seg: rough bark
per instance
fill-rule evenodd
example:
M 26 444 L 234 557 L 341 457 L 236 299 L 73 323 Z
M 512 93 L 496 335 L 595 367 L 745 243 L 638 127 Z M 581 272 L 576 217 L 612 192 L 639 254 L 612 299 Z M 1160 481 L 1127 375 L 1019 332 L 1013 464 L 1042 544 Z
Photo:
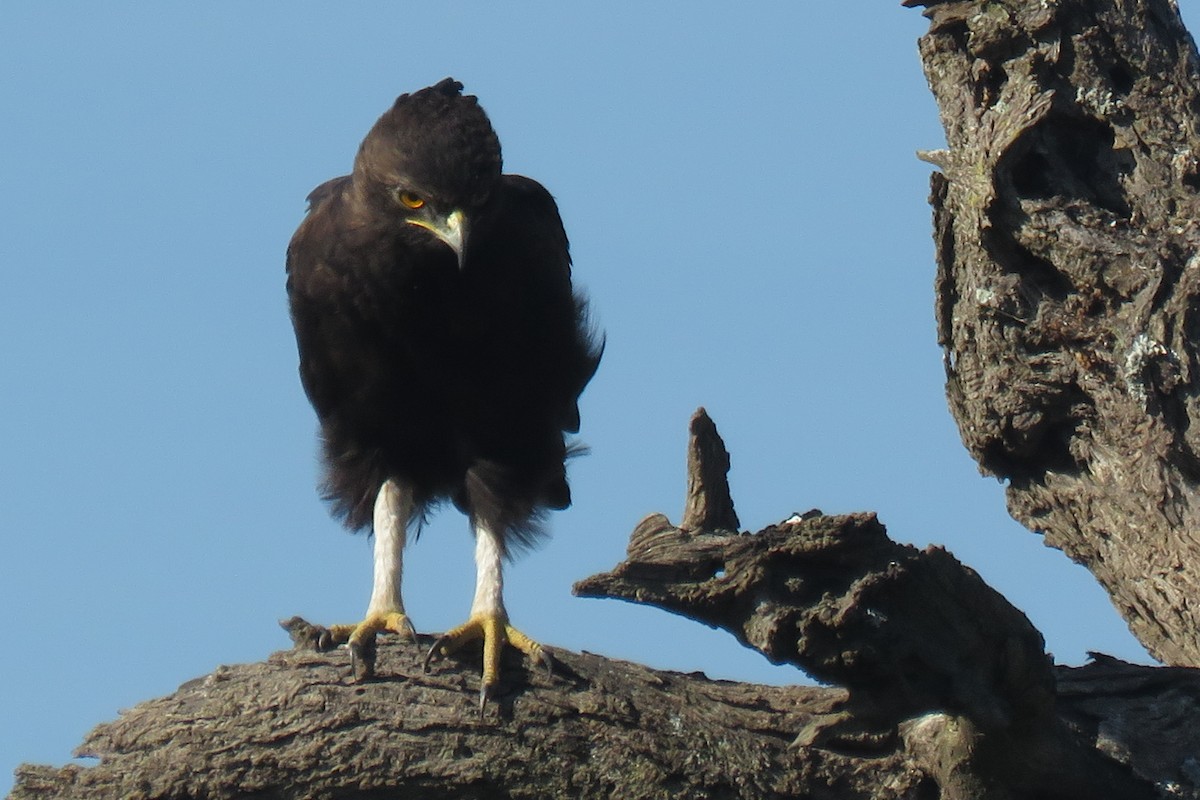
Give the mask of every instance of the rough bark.
M 1179 665 L 1200 665 L 1200 607 L 1193 600 L 1200 578 L 1200 495 L 1198 369 L 1200 270 L 1200 148 L 1200 84 L 1195 47 L 1170 0 L 1069 0 L 1042 2 L 982 0 L 926 4 L 932 28 L 919 44 L 927 76 L 938 102 L 950 149 L 926 155 L 942 169 L 932 179 L 938 266 L 938 330 L 945 353 L 948 398 L 965 444 L 984 472 L 1006 479 L 1011 515 L 1095 573 L 1140 641 L 1161 661 Z
M 892 737 L 853 736 L 821 746 L 796 744 L 795 733 L 837 716 L 848 700 L 845 691 L 833 688 L 756 686 L 650 669 L 634 664 L 555 650 L 561 668 L 552 682 L 539 669 L 523 673 L 517 661 L 505 666 L 512 677 L 498 717 L 479 722 L 471 685 L 476 668 L 450 661 L 430 676 L 422 673 L 420 648 L 391 640 L 380 645 L 380 679 L 363 685 L 351 681 L 346 653 L 297 650 L 277 653 L 265 662 L 227 667 L 183 685 L 174 694 L 139 705 L 91 732 L 76 753 L 101 759 L 95 766 L 21 766 L 10 800 L 376 800 L 380 798 L 834 798 L 849 800 L 1087 796 L 1058 791 L 1056 778 L 1037 791 L 1000 794 L 978 783 L 969 748 L 978 738 L 960 715 L 934 712 L 907 719 Z M 1092 797 L 1199 797 L 1200 671 L 1180 668 L 1152 669 L 1103 660 L 1084 668 L 1056 668 L 1059 719 L 1079 740 L 1134 771 L 1131 779 L 1114 766 L 1120 779 Z
M 944 550 L 896 544 L 871 513 L 828 517 L 815 510 L 755 534 L 675 528 L 664 515 L 651 515 L 633 532 L 624 563 L 577 584 L 577 593 L 650 603 L 726 630 L 776 663 L 790 663 L 842 688 L 771 687 L 713 681 L 560 650 L 554 677 L 510 660 L 491 716 L 480 720 L 471 687 L 479 666 L 448 661 L 426 674 L 419 646 L 383 642 L 377 679 L 356 683 L 344 653 L 328 652 L 325 630 L 295 618 L 286 622 L 297 648 L 261 663 L 224 668 L 94 730 L 76 754 L 101 759 L 95 767 L 22 767 L 12 800 L 119 798 L 213 800 L 241 798 L 524 797 L 883 798 L 969 800 L 1032 798 L 1152 798 L 1165 782 L 1191 792 L 1193 737 L 1179 736 L 1164 744 L 1143 732 L 1147 722 L 1188 733 L 1200 712 L 1189 699 L 1200 679 L 1192 670 L 1153 671 L 1106 660 L 1080 670 L 1054 672 L 1039 634 L 1024 616 Z M 704 467 L 729 461 L 714 424 L 693 424 L 689 463 L 689 496 L 729 497 L 724 470 Z
M 517 659 L 506 665 L 510 690 L 499 699 L 499 713 L 481 722 L 470 685 L 479 669 L 449 660 L 427 675 L 422 671 L 423 649 L 411 643 L 386 642 L 379 647 L 379 678 L 365 684 L 352 681 L 346 652 L 321 653 L 305 649 L 277 653 L 264 663 L 225 668 L 181 687 L 174 695 L 142 704 L 91 733 L 77 754 L 102 758 L 95 767 L 22 768 L 11 800 L 115 798 L 384 798 L 409 797 L 494 798 L 694 796 L 764 798 L 803 795 L 823 767 L 798 758 L 787 746 L 811 711 L 830 703 L 823 690 L 774 688 L 708 681 L 700 677 L 659 672 L 593 655 L 555 652 L 560 665 L 553 681 L 537 668 L 524 673 Z M 829 788 L 812 795 L 835 798 Z M 854 796 L 871 796 L 861 785 Z M 830 754 L 832 765 L 847 760 Z
M 680 528 L 684 530 L 721 530 L 738 531 L 740 524 L 734 506 L 726 476 L 730 468 L 730 458 L 716 427 L 704 408 L 700 408 L 693 414 L 689 426 L 690 435 L 687 457 L 688 481 L 685 508 Z
M 346 653 L 279 652 L 265 662 L 224 668 L 185 684 L 172 695 L 142 704 L 90 733 L 77 753 L 102 759 L 96 766 L 21 766 L 11 800 L 182 800 L 444 798 L 836 798 L 840 800 L 1087 796 L 1057 791 L 1054 779 L 1041 791 L 1002 795 L 979 786 L 961 747 L 973 741 L 962 717 L 937 712 L 914 717 L 890 740 L 847 739 L 836 746 L 795 745 L 795 732 L 838 713 L 847 693 L 833 688 L 755 686 L 658 671 L 593 655 L 558 652 L 560 675 L 548 682 L 537 669 L 523 674 L 518 666 L 500 718 L 479 722 L 471 690 L 472 668 L 453 663 L 427 677 L 421 670 L 422 652 L 409 642 L 381 645 L 381 679 L 361 685 L 351 681 Z M 1200 676 L 1195 670 L 1149 668 L 1103 662 L 1088 667 L 1057 670 L 1062 723 L 1147 778 L 1104 787 L 1094 798 L 1153 797 L 1152 784 L 1173 788 L 1165 796 L 1196 797 Z

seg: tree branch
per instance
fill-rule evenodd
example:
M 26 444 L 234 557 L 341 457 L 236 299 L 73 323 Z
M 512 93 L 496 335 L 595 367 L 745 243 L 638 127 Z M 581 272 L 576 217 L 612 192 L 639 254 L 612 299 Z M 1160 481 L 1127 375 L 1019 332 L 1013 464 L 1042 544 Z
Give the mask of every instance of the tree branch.
M 286 623 L 297 648 L 260 663 L 220 669 L 164 698 L 142 704 L 91 733 L 76 754 L 100 759 L 96 767 L 21 767 L 11 800 L 322 798 L 366 800 L 412 794 L 453 798 L 656 798 L 660 797 L 1008 800 L 1028 797 L 1150 799 L 1164 779 L 1192 787 L 1183 737 L 1172 751 L 1145 734 L 1148 719 L 1184 731 L 1200 730 L 1195 704 L 1178 702 L 1200 684 L 1192 670 L 1146 672 L 1109 660 L 1067 674 L 1064 693 L 1029 621 L 944 550 L 895 544 L 871 513 L 829 517 L 813 511 L 752 534 L 680 530 L 661 515 L 649 516 L 632 534 L 626 562 L 578 584 L 578 593 L 647 602 L 724 629 L 778 663 L 790 663 L 847 688 L 773 687 L 731 683 L 558 650 L 553 678 L 509 652 L 492 717 L 480 721 L 472 689 L 480 665 L 451 659 L 424 673 L 421 653 L 430 643 L 381 642 L 377 680 L 355 682 L 344 652 L 328 652 L 323 629 L 295 618 Z M 689 453 L 705 448 L 718 464 L 729 461 L 712 421 L 693 427 Z M 724 470 L 710 471 L 691 458 L 691 486 L 713 497 L 728 493 Z
M 829 517 L 814 511 L 751 535 L 676 529 L 663 514 L 648 516 L 632 534 L 625 561 L 611 571 L 576 583 L 576 595 L 617 598 L 656 606 L 728 631 L 775 663 L 790 663 L 821 680 L 848 688 L 850 698 L 832 714 L 811 720 L 798 734 L 796 745 L 907 752 L 937 779 L 944 797 L 1015 798 L 1053 781 L 1060 797 L 1145 796 L 1145 790 L 1124 771 L 1080 743 L 1055 715 L 1054 679 L 1042 638 L 1023 614 L 940 547 L 921 550 L 892 542 L 873 513 Z M 728 454 L 711 452 L 719 438 L 710 419 L 705 426 L 693 425 L 689 453 L 705 448 L 714 462 L 728 463 Z M 728 492 L 724 473 L 700 472 L 696 460 L 689 459 L 689 487 L 717 480 L 713 494 Z

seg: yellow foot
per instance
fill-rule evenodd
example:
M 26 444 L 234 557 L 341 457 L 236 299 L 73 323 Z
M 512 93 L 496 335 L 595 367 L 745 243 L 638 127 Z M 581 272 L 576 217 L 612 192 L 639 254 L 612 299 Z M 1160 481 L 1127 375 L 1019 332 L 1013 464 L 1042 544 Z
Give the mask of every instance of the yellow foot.
M 376 635 L 383 632 L 392 632 L 416 641 L 416 630 L 406 614 L 399 612 L 382 612 L 368 615 L 366 619 L 356 624 L 348 624 L 334 625 L 329 628 L 330 638 L 333 645 L 347 644 L 351 654 L 351 671 L 356 680 L 366 680 L 373 677 L 376 657 Z
M 483 639 L 483 666 L 479 702 L 479 711 L 482 719 L 487 702 L 499 680 L 502 647 L 507 643 L 523 653 L 532 661 L 546 666 L 549 675 L 553 669 L 553 660 L 548 651 L 539 644 L 509 624 L 505 616 L 474 616 L 463 624 L 447 632 L 436 641 L 428 652 L 424 664 L 424 669 L 428 673 L 431 661 L 450 654 L 467 644 L 479 639 Z

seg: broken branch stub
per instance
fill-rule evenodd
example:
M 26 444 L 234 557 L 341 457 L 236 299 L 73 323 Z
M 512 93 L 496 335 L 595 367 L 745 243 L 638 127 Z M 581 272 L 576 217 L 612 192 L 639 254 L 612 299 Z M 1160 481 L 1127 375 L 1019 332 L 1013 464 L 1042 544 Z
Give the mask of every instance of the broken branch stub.
M 1052 705 L 1053 681 L 1042 638 L 1025 616 L 942 548 L 918 549 L 891 541 L 873 513 L 828 516 L 815 512 L 793 518 L 752 535 L 712 530 L 704 521 L 692 530 L 657 513 L 644 519 L 630 537 L 626 560 L 611 571 L 576 583 L 576 595 L 614 598 L 652 605 L 724 629 L 777 664 L 793 664 L 819 680 L 846 686 L 859 706 L 893 722 L 926 710 L 948 710 L 969 715 L 984 731 L 1004 728 L 1019 720 L 1045 716 Z M 689 507 L 733 511 L 725 476 L 730 459 L 712 421 L 701 408 L 692 419 L 689 446 Z M 714 513 L 697 512 L 694 521 L 719 519 Z
M 737 531 L 740 526 L 728 485 L 727 474 L 730 468 L 730 457 L 716 426 L 702 406 L 693 414 L 689 426 L 689 439 L 687 461 L 688 476 L 685 509 L 679 528 L 690 531 Z
M 906 753 L 936 780 L 943 800 L 1010 800 L 1033 796 L 1052 781 L 1059 798 L 1151 798 L 1154 793 L 1065 724 L 1056 712 L 1054 674 L 1040 634 L 1020 611 L 942 548 L 919 549 L 891 541 L 874 514 L 825 515 L 809 511 L 754 534 L 684 529 L 659 513 L 646 517 L 631 535 L 625 560 L 612 570 L 577 582 L 573 591 L 580 596 L 622 599 L 664 609 L 727 631 L 775 663 L 794 665 L 820 680 L 847 688 L 848 699 L 797 729 L 794 745 L 845 752 Z M 688 465 L 698 434 L 719 443 L 710 419 L 701 427 L 693 424 Z M 707 453 L 716 464 L 729 463 L 722 446 Z M 723 469 L 713 481 L 727 494 Z
M 968 715 L 984 729 L 1005 728 L 1016 720 L 1044 716 L 1052 707 L 1053 681 L 1042 638 L 1023 614 L 940 547 L 921 550 L 892 542 L 873 513 L 794 518 L 754 534 L 691 533 L 674 527 L 664 515 L 648 516 L 633 533 L 626 560 L 610 571 L 576 583 L 576 595 L 621 599 L 658 607 L 731 632 L 740 642 L 763 653 L 773 663 L 795 665 L 817 679 L 847 687 L 858 707 L 891 723 L 928 710 L 947 710 Z

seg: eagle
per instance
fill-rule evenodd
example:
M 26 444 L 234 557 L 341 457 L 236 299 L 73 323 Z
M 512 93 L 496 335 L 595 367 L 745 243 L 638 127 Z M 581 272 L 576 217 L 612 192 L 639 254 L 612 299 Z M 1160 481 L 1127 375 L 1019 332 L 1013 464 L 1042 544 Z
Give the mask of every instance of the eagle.
M 503 600 L 504 560 L 543 537 L 546 511 L 567 508 L 571 498 L 564 465 L 580 448 L 566 439 L 581 426 L 577 399 L 598 368 L 604 343 L 590 325 L 586 298 L 573 286 L 568 241 L 555 201 L 542 184 L 521 175 L 503 174 L 500 142 L 476 96 L 464 95 L 461 82 L 448 78 L 432 86 L 400 96 L 370 129 L 358 150 L 351 174 L 325 181 L 308 195 L 309 208 L 287 249 L 287 294 L 298 348 L 300 380 L 319 420 L 323 469 L 321 490 L 334 515 L 352 531 L 373 530 L 374 578 L 368 607 L 362 621 L 328 628 L 333 644 L 347 643 L 356 677 L 373 675 L 376 635 L 386 630 L 416 639 L 401 596 L 403 551 L 431 510 L 447 500 L 467 515 L 474 533 L 477 582 L 468 620 L 435 640 L 424 664 L 479 640 L 483 649 L 480 714 L 498 683 L 502 650 L 508 644 L 550 669 L 549 652 L 510 624 Z

